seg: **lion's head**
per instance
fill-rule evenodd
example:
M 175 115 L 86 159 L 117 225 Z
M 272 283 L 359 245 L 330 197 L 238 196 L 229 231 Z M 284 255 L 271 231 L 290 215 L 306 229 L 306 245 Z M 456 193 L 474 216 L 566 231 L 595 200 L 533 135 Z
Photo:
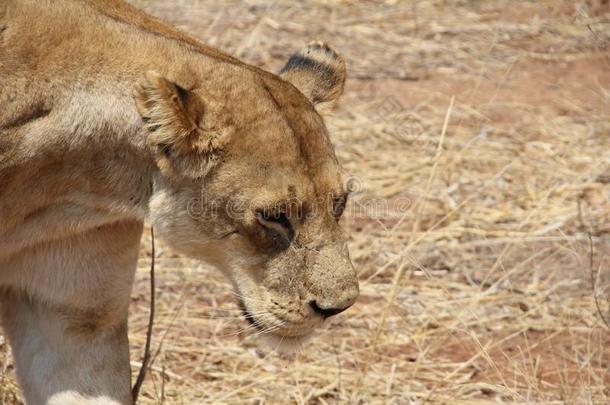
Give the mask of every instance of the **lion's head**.
M 224 271 L 233 283 L 246 317 L 260 333 L 293 343 L 308 335 L 328 317 L 343 311 L 353 304 L 358 294 L 357 276 L 348 254 L 345 235 L 338 223 L 347 200 L 346 177 L 336 158 L 323 120 L 315 109 L 333 102 L 342 94 L 345 77 L 345 64 L 335 52 L 325 45 L 315 43 L 292 56 L 278 77 L 255 69 L 219 62 L 217 67 L 169 79 L 151 71 L 135 88 L 136 103 L 149 132 L 149 139 L 158 168 L 150 209 L 151 218 L 156 232 L 178 251 L 211 262 Z

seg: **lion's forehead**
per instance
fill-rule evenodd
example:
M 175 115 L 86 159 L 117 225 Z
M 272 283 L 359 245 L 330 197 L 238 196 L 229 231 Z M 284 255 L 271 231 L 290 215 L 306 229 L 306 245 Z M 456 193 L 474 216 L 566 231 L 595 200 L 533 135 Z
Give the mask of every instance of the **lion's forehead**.
M 299 147 L 300 156 L 306 163 L 310 171 L 316 174 L 320 170 L 328 171 L 329 167 L 338 165 L 330 139 L 324 122 L 321 116 L 318 114 L 309 100 L 291 85 L 280 80 L 279 79 L 271 93 L 275 100 L 282 115 L 285 119 Z
M 233 147 L 240 166 L 238 173 L 240 180 L 247 179 L 252 187 L 256 188 L 259 198 L 267 199 L 265 190 L 274 195 L 267 198 L 284 198 L 299 199 L 312 204 L 340 191 L 342 187 L 342 170 L 335 155 L 324 121 L 305 97 L 297 90 L 289 84 L 278 79 L 267 82 L 260 90 L 259 100 L 255 105 L 248 105 L 250 120 L 242 123 Z

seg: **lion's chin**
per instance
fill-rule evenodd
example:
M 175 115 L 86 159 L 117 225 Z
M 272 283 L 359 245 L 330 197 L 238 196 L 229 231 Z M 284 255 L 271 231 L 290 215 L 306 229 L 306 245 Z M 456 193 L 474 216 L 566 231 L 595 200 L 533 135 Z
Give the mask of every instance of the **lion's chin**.
M 274 352 L 283 355 L 289 355 L 297 353 L 302 346 L 314 336 L 314 331 L 312 330 L 302 335 L 296 336 L 283 336 L 278 334 L 272 333 L 259 335 L 256 340 L 257 346 L 265 352 L 273 353 Z

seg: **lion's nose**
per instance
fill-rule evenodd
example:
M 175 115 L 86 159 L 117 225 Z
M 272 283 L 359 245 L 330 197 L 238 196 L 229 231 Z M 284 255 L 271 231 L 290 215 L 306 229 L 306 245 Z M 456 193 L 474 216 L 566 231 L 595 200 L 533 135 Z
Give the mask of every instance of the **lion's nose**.
M 324 318 L 328 318 L 329 317 L 340 313 L 344 311 L 354 304 L 354 300 L 350 300 L 345 305 L 338 307 L 328 307 L 321 305 L 316 301 L 312 301 L 309 303 L 314 312 L 320 315 Z

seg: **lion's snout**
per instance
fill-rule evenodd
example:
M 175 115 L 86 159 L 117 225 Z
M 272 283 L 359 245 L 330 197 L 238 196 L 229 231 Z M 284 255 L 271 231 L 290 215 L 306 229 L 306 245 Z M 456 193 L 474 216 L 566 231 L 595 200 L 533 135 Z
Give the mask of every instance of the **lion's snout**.
M 342 280 L 329 280 L 326 284 L 325 288 L 321 289 L 313 300 L 308 303 L 314 312 L 326 318 L 345 311 L 355 303 L 359 295 L 359 289 L 358 280 L 354 271 L 349 276 Z
M 309 304 L 313 311 L 324 318 L 336 315 L 346 310 L 354 304 L 359 294 L 357 287 L 355 290 L 347 291 L 338 301 L 329 304 L 328 301 L 320 300 L 321 301 L 316 300 L 310 301 Z

